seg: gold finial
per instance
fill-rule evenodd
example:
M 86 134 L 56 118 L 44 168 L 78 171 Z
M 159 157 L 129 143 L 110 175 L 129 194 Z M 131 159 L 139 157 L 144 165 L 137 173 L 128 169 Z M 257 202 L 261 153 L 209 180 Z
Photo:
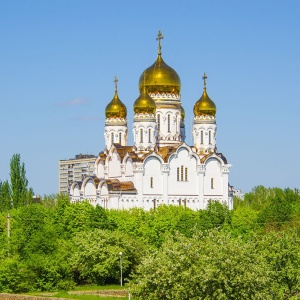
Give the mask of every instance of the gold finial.
M 119 92 L 118 91 L 118 87 L 117 85 L 118 83 L 118 79 L 116 75 L 114 80 L 115 86 L 115 93 Z
M 158 55 L 161 55 L 161 47 L 162 49 L 161 44 L 161 40 L 164 38 L 160 30 L 157 36 L 156 40 L 158 40 Z
M 202 78 L 204 81 L 204 89 L 206 89 L 206 79 L 208 78 L 205 72 L 204 75 Z

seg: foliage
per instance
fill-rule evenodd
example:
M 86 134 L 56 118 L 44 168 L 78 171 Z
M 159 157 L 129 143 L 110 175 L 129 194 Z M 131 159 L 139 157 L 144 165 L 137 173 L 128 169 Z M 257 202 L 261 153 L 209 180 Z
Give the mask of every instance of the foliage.
M 10 187 L 8 181 L 7 181 L 2 182 L 4 183 L 0 182 L 0 212 L 5 211 L 9 211 L 7 210 L 11 209 L 11 192 Z
M 38 205 L 29 202 L 31 190 L 27 188 L 27 196 L 12 206 L 11 198 L 12 190 L 9 182 L 5 181 L 0 186 L 0 291 L 15 292 L 69 289 L 84 283 L 119 283 L 120 273 L 120 251 L 122 255 L 123 277 L 130 282 L 137 299 L 286 299 L 299 296 L 300 268 L 299 240 L 300 226 L 300 195 L 298 190 L 256 187 L 249 193 L 245 195 L 245 200 L 235 200 L 234 210 L 230 211 L 226 205 L 218 202 L 210 201 L 206 209 L 197 211 L 181 206 L 158 206 L 155 210 L 145 211 L 141 209 L 120 210 L 106 210 L 98 206 L 94 207 L 87 202 L 71 204 L 67 194 L 45 196 Z M 8 238 L 8 212 L 11 217 L 11 236 Z M 20 164 L 20 174 L 25 175 Z
M 241 239 L 233 239 L 228 233 L 212 231 L 207 234 L 197 234 L 191 238 L 187 238 L 179 234 L 169 238 L 163 245 L 162 248 L 143 260 L 134 276 L 133 280 L 130 287 L 136 299 L 171 299 L 175 300 L 212 299 L 274 299 L 274 294 L 272 282 L 269 273 L 268 265 L 261 254 L 257 251 L 255 243 L 251 242 L 244 243 Z
M 25 164 L 23 163 L 21 164 L 20 154 L 14 154 L 11 159 L 10 164 L 10 176 L 11 194 L 13 207 L 18 207 L 27 204 L 31 202 L 30 199 L 29 200 L 27 196 L 28 191 L 27 186 L 28 188 L 28 181 L 26 177 Z
M 86 282 L 98 284 L 102 284 L 112 282 L 118 282 L 120 279 L 120 251 L 122 254 L 122 265 L 124 277 L 128 277 L 134 266 L 138 264 L 145 253 L 145 250 L 142 244 L 128 236 L 116 231 L 112 232 L 105 230 L 96 229 L 94 230 L 76 234 L 73 239 L 74 245 L 70 259 L 70 263 L 77 279 L 81 282 Z
M 289 230 L 285 232 L 272 232 L 263 236 L 261 241 L 258 244 L 259 249 L 263 254 L 268 264 L 272 269 L 272 280 L 277 283 L 278 288 L 276 289 L 282 298 L 288 299 L 293 296 L 299 295 L 300 291 L 300 241 L 299 230 Z

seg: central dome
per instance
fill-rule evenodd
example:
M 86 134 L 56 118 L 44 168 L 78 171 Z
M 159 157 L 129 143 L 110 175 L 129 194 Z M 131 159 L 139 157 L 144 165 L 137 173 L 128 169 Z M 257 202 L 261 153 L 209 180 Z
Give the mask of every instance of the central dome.
M 181 83 L 179 76 L 176 71 L 165 63 L 160 53 L 155 62 L 150 67 L 146 69 L 140 77 L 139 82 L 139 89 L 141 93 L 145 84 L 147 92 L 153 93 L 157 92 L 162 93 L 171 93 L 178 94 L 180 93 Z
M 161 40 L 164 38 L 159 30 L 158 37 L 155 39 L 159 41 L 158 50 L 158 56 L 155 62 L 151 66 L 146 69 L 140 77 L 139 82 L 139 90 L 141 94 L 145 85 L 148 93 L 167 93 L 180 94 L 181 82 L 179 76 L 176 71 L 165 63 L 162 57 L 161 52 Z

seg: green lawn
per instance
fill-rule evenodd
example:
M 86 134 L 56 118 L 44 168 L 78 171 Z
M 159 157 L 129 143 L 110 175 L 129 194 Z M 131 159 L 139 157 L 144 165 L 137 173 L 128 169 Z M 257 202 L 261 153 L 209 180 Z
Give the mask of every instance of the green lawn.
M 128 299 L 128 296 L 124 297 L 116 296 L 104 296 L 89 294 L 73 294 L 73 292 L 78 292 L 99 291 L 120 290 L 125 290 L 127 289 L 118 285 L 110 285 L 108 286 L 82 286 L 76 287 L 74 291 L 45 292 L 34 292 L 28 293 L 28 294 L 36 296 L 48 297 L 63 298 L 72 299 L 93 300 L 97 299 L 97 300 L 101 299 L 102 300 L 123 300 Z

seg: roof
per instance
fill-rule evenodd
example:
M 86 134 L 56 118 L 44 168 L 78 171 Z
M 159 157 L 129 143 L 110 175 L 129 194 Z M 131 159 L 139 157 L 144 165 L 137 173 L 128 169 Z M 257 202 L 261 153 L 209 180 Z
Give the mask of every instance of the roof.
M 136 188 L 134 186 L 133 182 L 129 181 L 120 182 L 118 179 L 106 179 L 104 180 L 107 184 L 109 192 L 110 191 L 129 191 L 136 192 Z

